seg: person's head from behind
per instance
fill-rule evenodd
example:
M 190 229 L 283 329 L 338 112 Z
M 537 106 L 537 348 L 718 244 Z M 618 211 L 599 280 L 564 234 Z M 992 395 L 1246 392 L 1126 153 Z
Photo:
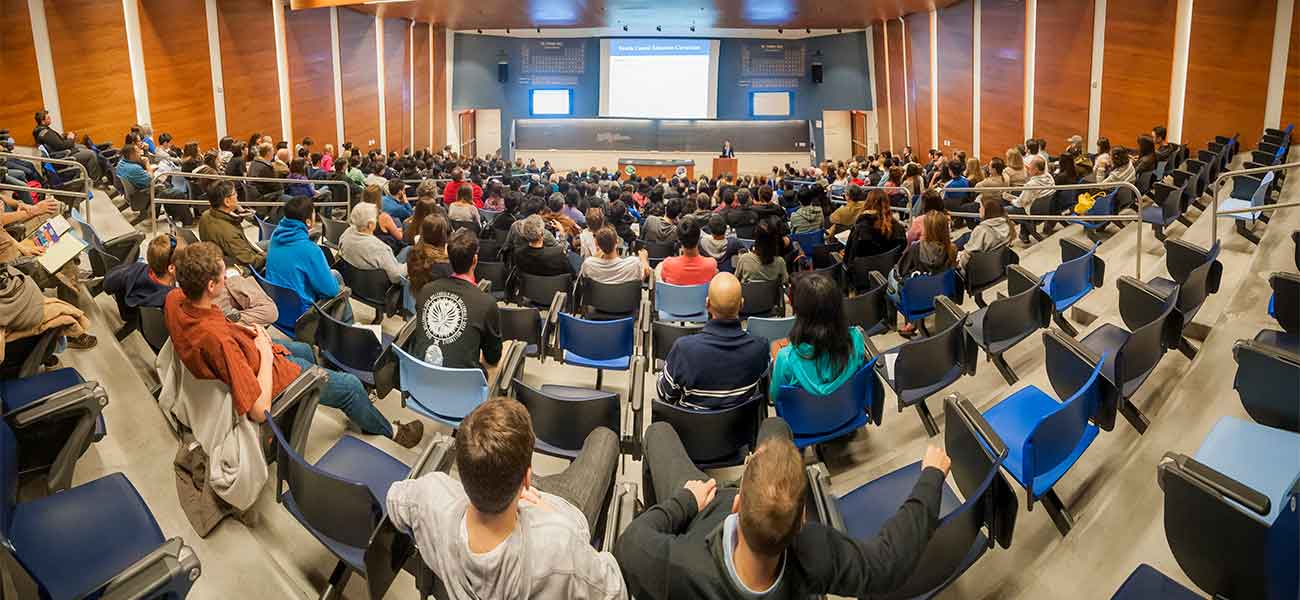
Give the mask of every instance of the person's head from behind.
M 365 186 L 362 195 L 362 202 L 373 204 L 377 207 L 382 207 L 382 201 L 383 191 L 380 185 L 373 184 Z
M 231 212 L 239 207 L 238 198 L 234 184 L 228 181 L 216 181 L 208 188 L 207 195 L 210 205 L 213 209 Z
M 548 198 L 546 202 L 547 210 L 548 214 L 554 214 L 559 213 L 563 210 L 565 202 L 565 195 L 559 192 L 553 192 Z
M 922 214 L 933 212 L 946 212 L 946 208 L 944 204 L 942 195 L 936 190 L 931 189 L 926 191 L 922 194 L 921 205 Z
M 722 272 L 715 275 L 710 282 L 706 302 L 706 308 L 711 318 L 718 320 L 734 320 L 738 318 L 743 304 L 743 300 L 740 281 L 731 273 Z
M 307 161 L 301 158 L 294 158 L 289 164 L 290 173 L 297 175 L 306 176 Z
M 172 260 L 175 266 L 176 283 L 189 301 L 211 300 L 219 295 L 225 283 L 225 265 L 220 248 L 211 242 L 201 242 L 179 248 L 175 252 Z
M 947 261 L 950 265 L 955 261 L 956 251 L 951 239 L 950 226 L 950 218 L 946 213 L 938 212 L 924 214 L 921 240 L 926 242 L 937 244 L 944 248 L 947 254 Z
M 671 198 L 665 202 L 664 217 L 671 222 L 676 220 L 682 212 L 683 206 L 683 201 L 679 198 Z
M 718 240 L 725 239 L 727 228 L 725 219 L 721 214 L 715 213 L 708 218 L 708 227 L 709 233 L 713 239 Z
M 1126 147 L 1115 147 L 1111 152 L 1112 163 L 1115 168 L 1121 168 L 1126 166 L 1130 163 L 1131 157 L 1131 151 Z
M 802 528 L 807 479 L 803 470 L 801 454 L 790 440 L 779 436 L 771 436 L 764 441 L 746 463 L 739 490 L 733 501 L 732 510 L 739 515 L 739 533 L 745 546 L 752 552 L 762 558 L 779 558 Z
M 847 192 L 847 198 L 850 202 L 857 203 L 864 202 L 869 195 L 867 190 L 861 186 L 855 185 L 849 185 Z
M 1037 140 L 1032 139 L 1028 139 L 1025 143 L 1026 153 L 1032 155 L 1038 153 L 1040 149 Z
M 759 186 L 757 198 L 760 203 L 769 203 L 772 201 L 774 194 L 772 187 L 768 185 Z
M 172 234 L 163 234 L 152 239 L 146 249 L 146 262 L 152 275 L 161 282 L 170 284 L 174 282 L 175 272 L 175 257 L 178 251 L 187 245 Z
M 1154 154 L 1155 152 L 1155 142 L 1151 136 L 1145 135 L 1140 135 L 1137 140 L 1139 158 Z
M 456 203 L 465 204 L 472 204 L 473 196 L 473 189 L 468 186 L 462 186 L 457 189 L 456 198 Z
M 812 205 L 817 199 L 817 193 L 810 185 L 799 191 L 797 198 L 801 207 L 807 207 Z
M 603 258 L 609 259 L 616 258 L 616 254 L 618 239 L 617 235 L 611 228 L 603 227 L 596 230 L 594 234 L 596 245 L 600 252 Z
M 1044 173 L 1045 169 L 1045 163 L 1041 156 L 1032 155 L 1025 159 L 1025 163 L 1026 171 L 1029 176 L 1035 176 Z
M 420 239 L 420 243 L 429 245 L 437 248 L 441 248 L 447 245 L 450 229 L 450 225 L 447 219 L 441 213 L 432 213 L 423 220 L 419 231 Z
M 982 220 L 998 218 L 1007 216 L 1002 200 L 996 197 L 985 195 L 980 203 L 979 213 Z
M 310 229 L 312 225 L 314 216 L 314 202 L 309 198 L 298 196 L 290 198 L 284 205 L 283 214 L 284 218 L 303 222 Z
M 505 398 L 487 400 L 465 417 L 456 433 L 456 464 L 461 474 L 460 479 L 470 503 L 475 510 L 489 516 L 500 515 L 516 505 L 521 491 L 530 484 L 532 452 L 535 439 L 528 410 L 517 401 Z M 453 236 L 450 246 L 455 246 L 459 237 L 466 233 L 463 229 Z M 453 254 L 452 261 L 454 269 L 456 259 Z
M 780 230 L 780 220 L 774 216 L 768 216 L 759 220 L 754 227 L 754 242 L 752 250 L 759 259 L 761 264 L 770 265 L 780 253 L 782 246 L 782 236 Z
M 586 227 L 591 231 L 595 232 L 605 227 L 604 211 L 598 207 L 590 207 L 585 214 L 586 223 Z
M 543 220 L 540 215 L 533 214 L 526 218 L 521 227 L 521 236 L 527 242 L 530 247 L 539 248 L 543 246 L 545 226 Z
M 965 173 L 965 163 L 959 159 L 953 157 L 947 164 L 948 175 L 952 179 L 963 177 Z
M 270 161 L 276 148 L 271 143 L 262 143 L 257 146 L 257 152 L 258 158 L 266 161 Z
M 364 203 L 358 203 L 352 210 L 349 216 L 349 224 L 359 233 L 368 235 L 372 234 L 377 224 L 378 216 L 377 210 L 372 204 Z
M 698 246 L 701 233 L 701 229 L 697 222 L 697 218 L 684 218 L 679 221 L 677 226 L 678 232 L 678 240 L 681 245 L 683 253 L 690 255 L 698 252 Z
M 1109 154 L 1112 150 L 1111 143 L 1107 137 L 1099 137 L 1096 142 L 1097 152 L 1099 154 Z
M 1167 129 L 1163 126 L 1156 125 L 1152 129 L 1152 136 L 1157 145 L 1165 145 L 1167 138 Z
M 468 229 L 462 228 L 453 232 L 447 242 L 447 249 L 448 261 L 454 273 L 461 275 L 471 274 L 478 260 L 479 243 L 476 235 Z
M 393 179 L 387 182 L 387 191 L 389 196 L 399 199 L 404 199 L 406 195 L 406 184 L 399 179 Z
M 832 279 L 824 274 L 816 272 L 804 272 L 793 280 L 792 305 L 796 319 L 788 340 L 804 358 L 820 361 L 824 357 L 828 359 L 833 373 L 838 374 L 847 366 L 852 351 L 850 334 L 842 303 L 843 295 Z M 811 350 L 811 356 L 803 356 L 802 345 L 807 345 Z
M 888 237 L 892 234 L 893 220 L 889 196 L 881 190 L 873 190 L 867 195 L 864 211 L 876 215 L 872 226 L 884 236 Z

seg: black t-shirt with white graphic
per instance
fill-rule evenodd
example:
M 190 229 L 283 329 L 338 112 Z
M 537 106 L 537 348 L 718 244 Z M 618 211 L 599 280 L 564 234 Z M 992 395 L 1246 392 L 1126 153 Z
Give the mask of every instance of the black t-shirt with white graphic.
M 418 326 L 409 343 L 409 350 L 413 356 L 434 365 L 450 368 L 479 368 L 481 351 L 485 363 L 496 364 L 500 359 L 502 348 L 499 314 L 495 299 L 463 279 L 450 277 L 435 280 L 425 285 L 417 294 L 417 312 Z

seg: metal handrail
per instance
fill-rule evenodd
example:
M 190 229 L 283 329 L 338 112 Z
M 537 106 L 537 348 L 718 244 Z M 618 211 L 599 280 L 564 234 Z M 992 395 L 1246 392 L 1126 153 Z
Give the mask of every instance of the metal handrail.
M 149 210 L 152 230 L 157 231 L 156 204 L 199 205 L 209 205 L 207 200 L 156 198 L 156 185 L 162 178 L 177 176 L 184 178 L 191 178 L 228 181 L 238 181 L 252 183 L 278 183 L 284 185 L 299 185 L 305 183 L 313 184 L 343 186 L 346 193 L 346 200 L 315 203 L 319 207 L 350 207 L 352 196 L 350 182 L 333 180 L 274 178 L 201 173 L 174 171 L 160 171 L 151 175 L 149 189 Z M 240 203 L 247 206 L 282 206 L 285 202 L 271 201 L 249 201 Z
M 37 155 L 25 155 L 6 152 L 0 152 L 0 158 L 12 158 L 31 162 L 57 164 L 76 167 L 81 171 L 84 191 L 83 197 L 88 200 L 93 199 L 92 183 L 87 170 L 85 166 L 75 160 L 67 159 L 59 159 Z M 90 211 L 86 209 L 85 214 L 87 223 L 89 224 Z M 51 194 L 54 195 L 67 195 L 65 194 Z M 56 190 L 44 190 L 51 192 Z
M 1218 218 L 1219 214 L 1236 214 L 1259 211 L 1265 207 L 1254 208 L 1247 210 L 1219 211 L 1219 194 L 1221 183 L 1231 177 L 1266 173 L 1300 167 L 1300 161 L 1282 164 L 1223 172 L 1219 175 L 1211 185 L 1213 199 L 1211 207 L 1212 219 L 1211 225 L 1212 231 L 1212 239 L 1217 239 Z M 1277 208 L 1286 207 L 1282 205 L 1274 204 L 1269 206 Z

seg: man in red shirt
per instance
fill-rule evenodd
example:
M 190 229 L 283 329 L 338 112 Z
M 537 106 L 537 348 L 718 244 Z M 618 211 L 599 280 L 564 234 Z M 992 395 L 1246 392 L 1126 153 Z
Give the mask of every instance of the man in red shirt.
M 175 257 L 176 279 L 180 289 L 169 292 L 164 303 L 165 321 L 174 349 L 188 370 L 197 378 L 220 380 L 228 385 L 236 412 L 259 422 L 263 421 L 274 397 L 288 386 L 303 369 L 315 365 L 312 347 L 299 342 L 274 343 L 264 327 L 231 322 L 215 303 L 225 287 L 225 267 L 220 248 L 211 243 L 203 242 L 178 249 Z M 354 375 L 328 370 L 328 380 L 321 394 L 320 403 L 343 411 L 364 433 L 389 437 L 405 448 L 414 447 L 422 437 L 423 425 L 419 420 L 397 425 L 397 432 L 373 405 L 360 381 Z
M 678 240 L 681 245 L 681 255 L 667 258 L 659 265 L 658 280 L 673 285 L 707 285 L 718 272 L 716 259 L 708 256 L 701 256 L 699 249 L 701 230 L 696 218 L 681 218 L 678 223 Z
M 467 183 L 471 186 L 473 191 L 472 200 L 476 208 L 483 209 L 482 192 L 482 188 L 472 182 L 464 182 L 464 173 L 461 168 L 457 167 L 452 170 L 451 175 L 452 181 L 448 182 L 444 188 L 443 193 L 444 205 L 449 206 L 456 201 L 458 189 L 463 185 Z

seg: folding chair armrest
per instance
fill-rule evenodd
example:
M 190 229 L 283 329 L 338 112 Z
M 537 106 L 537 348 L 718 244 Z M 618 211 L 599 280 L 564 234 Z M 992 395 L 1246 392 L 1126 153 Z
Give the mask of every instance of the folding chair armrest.
M 313 417 L 319 402 L 322 389 L 328 378 L 328 373 L 320 367 L 314 367 L 304 370 L 279 394 L 273 399 L 270 411 L 272 418 L 284 428 L 283 418 L 292 418 L 289 444 L 300 454 L 304 452 Z
M 455 439 L 448 435 L 435 433 L 424 451 L 412 466 L 406 479 L 415 479 L 432 472 L 448 472 L 454 460 Z
M 945 296 L 937 296 L 935 299 L 935 305 L 936 331 L 942 331 L 947 329 L 957 322 L 962 320 L 967 316 L 966 312 L 952 300 Z
M 882 354 L 870 338 L 869 336 L 864 339 L 864 349 L 868 359 L 877 357 Z
M 1232 500 L 1261 516 L 1267 516 L 1271 510 L 1271 501 L 1267 496 L 1208 466 L 1188 456 L 1168 451 L 1163 457 L 1158 467 L 1158 481 L 1162 489 L 1164 488 L 1164 478 L 1170 469 L 1177 469 L 1211 493 L 1223 498 Z
M 510 340 L 505 343 L 501 363 L 501 367 L 494 375 L 492 380 L 488 382 L 489 395 L 508 395 L 511 388 L 512 382 L 521 369 L 526 359 L 525 354 L 526 343 L 520 340 Z
M 605 522 L 606 531 L 603 537 L 602 551 L 612 552 L 619 537 L 635 518 L 638 511 L 638 486 L 631 482 L 617 482 L 614 488 L 611 501 L 608 507 Z
M 133 262 L 138 255 L 140 243 L 146 238 L 144 232 L 131 232 L 103 242 L 104 251 L 123 263 Z
M 4 415 L 6 421 L 21 439 L 26 431 L 37 432 L 36 427 L 54 422 L 75 419 L 72 431 L 59 448 L 50 465 L 46 483 L 47 493 L 53 493 L 70 488 L 77 461 L 91 442 L 91 437 L 98 420 L 108 402 L 106 391 L 96 382 L 85 382 L 45 396 Z
M 1009 265 L 1006 270 L 1008 290 L 1009 295 L 1013 296 L 1040 286 L 1041 282 L 1040 278 L 1019 265 Z
M 1085 255 L 1091 251 L 1092 247 L 1075 240 L 1067 238 L 1062 238 L 1060 242 L 1062 262 L 1064 262 L 1078 258 Z
M 479 290 L 486 293 L 490 293 L 492 281 L 488 279 L 482 279 L 478 281 L 476 286 Z
M 555 344 L 552 344 L 550 338 L 557 335 L 557 328 L 560 313 L 563 311 L 568 299 L 568 294 L 565 292 L 557 292 L 553 298 L 548 310 L 547 316 L 543 324 L 541 340 L 541 346 L 539 349 L 539 353 L 542 358 L 553 352 L 559 352 Z
M 1207 256 L 1207 251 L 1200 248 L 1196 245 L 1180 239 L 1171 238 L 1165 241 L 1166 253 L 1166 262 L 1171 278 L 1176 281 L 1184 281 L 1192 270 L 1200 266 L 1205 260 Z
M 809 499 L 813 502 L 813 507 L 817 512 L 818 519 L 825 525 L 839 532 L 846 532 L 845 523 L 833 496 L 830 491 L 831 482 L 829 472 L 824 463 L 819 462 L 805 468 L 809 484 Z
M 621 445 L 634 458 L 639 460 L 641 456 L 641 448 L 644 414 L 644 395 L 646 371 L 645 365 L 646 357 L 638 355 L 633 357 L 629 366 L 632 379 L 629 388 L 629 403 L 631 411 L 632 427 L 631 426 L 632 435 L 621 438 Z
M 873 289 L 877 288 L 881 286 L 887 285 L 887 281 L 884 275 L 877 271 L 872 270 L 868 274 L 868 278 L 871 283 Z
M 201 565 L 197 556 L 190 547 L 186 546 L 182 538 L 176 537 L 168 540 L 156 549 L 140 559 L 108 581 L 92 590 L 88 590 L 79 597 L 84 598 L 91 597 L 102 589 L 101 600 L 141 600 L 166 596 L 168 583 L 182 577 L 185 591 L 176 595 L 183 597 L 193 583 L 201 574 Z M 178 590 L 169 590 L 174 593 Z
M 987 422 L 979 411 L 968 398 L 959 393 L 952 393 L 944 399 L 945 410 L 955 410 L 960 417 L 967 421 L 983 440 L 983 441 L 993 453 L 995 459 L 999 461 L 1008 454 L 1008 448 L 995 431 Z
M 1129 276 L 1121 276 L 1118 281 L 1120 293 L 1120 309 L 1121 317 L 1126 326 L 1132 331 L 1145 325 L 1160 315 L 1163 309 L 1166 298 L 1161 292 L 1136 279 Z

